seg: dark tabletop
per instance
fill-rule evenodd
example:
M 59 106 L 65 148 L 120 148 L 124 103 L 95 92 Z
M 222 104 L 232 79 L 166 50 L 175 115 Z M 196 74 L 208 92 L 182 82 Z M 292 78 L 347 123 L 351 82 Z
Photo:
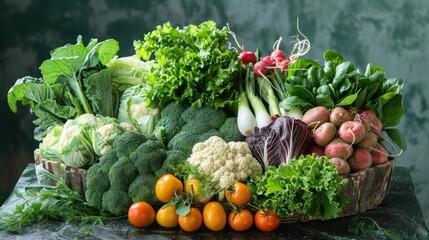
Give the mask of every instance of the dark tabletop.
M 420 206 L 416 198 L 412 181 L 408 169 L 401 167 L 395 167 L 391 182 L 390 189 L 386 198 L 379 207 L 359 215 L 332 220 L 289 223 L 282 224 L 275 232 L 265 233 L 253 228 L 243 233 L 237 233 L 227 227 L 221 232 L 212 232 L 203 227 L 195 233 L 182 232 L 180 228 L 170 229 L 160 228 L 156 223 L 145 229 L 137 229 L 125 220 L 110 222 L 103 225 L 96 225 L 91 233 L 84 239 L 238 239 L 316 239 L 396 239 L 429 239 L 429 232 L 424 222 Z M 82 227 L 75 224 L 57 222 L 45 229 L 29 228 L 22 234 L 17 235 L 0 232 L 0 239 L 73 239 L 77 237 L 79 231 Z M 15 187 L 15 191 L 37 182 L 34 168 L 34 164 L 30 164 L 24 171 Z M 374 227 L 372 231 L 355 233 L 357 224 L 367 224 L 375 222 L 383 229 L 388 231 L 392 235 L 384 235 Z M 12 194 L 0 209 L 0 215 L 13 208 L 17 199 Z

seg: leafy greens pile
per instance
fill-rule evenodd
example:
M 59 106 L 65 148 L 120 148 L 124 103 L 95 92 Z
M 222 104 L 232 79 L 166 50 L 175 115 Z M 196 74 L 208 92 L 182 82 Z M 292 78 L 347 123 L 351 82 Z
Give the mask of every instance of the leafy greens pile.
M 251 179 L 248 185 L 252 192 L 253 196 L 252 200 L 254 205 L 267 207 L 283 217 L 289 217 L 298 214 L 311 216 L 325 220 L 337 217 L 347 202 L 346 198 L 339 195 L 340 190 L 347 184 L 348 179 L 341 179 L 336 168 L 332 165 L 327 157 L 317 157 L 314 155 L 302 155 L 297 159 L 292 160 L 288 165 L 282 164 L 277 167 L 270 166 L 264 174 Z
M 80 36 L 79 36 L 75 45 L 68 44 L 58 48 L 51 52 L 51 59 L 44 61 L 40 67 L 43 78 L 25 77 L 17 80 L 15 84 L 8 92 L 8 102 L 9 106 L 13 112 L 17 111 L 16 103 L 19 101 L 24 105 L 31 105 L 31 111 L 35 114 L 37 118 L 34 122 L 38 126 L 35 130 L 35 138 L 40 141 L 44 134 L 49 127 L 65 123 L 68 119 L 72 119 L 85 113 L 98 114 L 104 116 L 115 117 L 117 113 L 118 96 L 111 83 L 110 70 L 106 68 L 105 64 L 115 56 L 119 49 L 118 41 L 111 39 L 99 43 L 97 39 L 91 39 L 87 46 L 84 45 Z
M 235 79 L 237 79 L 238 69 L 240 65 L 237 52 L 227 48 L 228 40 L 228 31 L 226 27 L 219 29 L 213 21 L 205 21 L 198 26 L 190 24 L 182 29 L 175 28 L 168 22 L 145 35 L 143 41 L 134 41 L 137 56 L 147 61 L 153 57 L 156 63 L 146 75 L 147 84 L 146 93 L 149 105 L 166 104 L 173 101 L 189 103 L 194 107 L 200 107 L 204 105 L 215 107 L 222 107 L 230 105 L 237 100 L 238 96 Z

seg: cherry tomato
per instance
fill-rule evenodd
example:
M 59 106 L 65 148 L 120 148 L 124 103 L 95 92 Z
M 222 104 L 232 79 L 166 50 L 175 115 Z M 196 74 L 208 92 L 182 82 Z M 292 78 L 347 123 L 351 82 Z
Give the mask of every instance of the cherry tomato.
M 176 213 L 176 206 L 174 205 L 172 205 L 165 208 L 161 208 L 157 211 L 156 216 L 156 220 L 157 222 L 160 226 L 168 228 L 172 228 L 178 226 L 178 216 Z
M 210 200 L 212 196 L 208 196 L 203 190 L 200 185 L 200 182 L 196 179 L 187 179 L 185 183 L 185 189 L 188 194 L 191 194 L 191 186 L 195 198 L 197 201 L 198 202 L 202 203 L 206 203 Z
M 203 211 L 203 221 L 205 226 L 209 229 L 213 231 L 220 231 L 225 227 L 227 219 L 225 210 L 222 205 L 218 202 L 216 201 L 211 201 L 213 202 L 209 202 L 204 206 Z
M 187 215 L 183 216 L 181 216 L 179 215 L 178 219 L 179 225 L 184 231 L 189 232 L 193 232 L 199 229 L 202 225 L 203 221 L 201 211 L 197 208 L 192 207 L 191 206 L 190 211 Z
M 132 225 L 139 228 L 146 227 L 152 224 L 155 220 L 155 212 L 152 206 L 149 204 L 145 202 L 134 202 L 130 207 L 128 213 L 128 218 Z
M 225 197 L 227 200 L 229 202 L 236 205 L 244 205 L 250 200 L 251 196 L 251 192 L 247 186 L 243 183 L 239 182 L 235 182 L 233 186 L 233 190 L 226 189 L 224 193 Z
M 241 209 L 239 212 L 231 211 L 228 217 L 228 222 L 230 227 L 235 230 L 238 231 L 245 231 L 249 229 L 253 224 L 253 216 L 251 212 L 247 209 Z
M 266 209 L 264 210 L 259 210 L 255 213 L 254 218 L 254 222 L 256 227 L 260 230 L 265 232 L 269 232 L 273 231 L 279 227 L 280 223 L 280 218 L 277 214 L 272 211 Z
M 168 202 L 173 199 L 174 195 L 176 192 L 179 194 L 184 191 L 183 190 L 183 185 L 181 181 L 177 178 L 171 174 L 166 174 L 161 177 L 160 177 L 156 183 L 155 188 L 155 193 L 157 198 L 162 202 Z

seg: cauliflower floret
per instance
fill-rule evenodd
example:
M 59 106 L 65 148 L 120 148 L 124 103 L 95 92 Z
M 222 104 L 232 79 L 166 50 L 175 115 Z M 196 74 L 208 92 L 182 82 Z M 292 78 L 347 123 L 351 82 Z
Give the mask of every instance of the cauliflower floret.
M 133 124 L 126 122 L 122 122 L 119 124 L 121 128 L 125 131 L 137 131 L 137 129 L 135 128 Z
M 91 127 L 95 127 L 100 123 L 102 119 L 92 114 L 90 114 L 86 113 L 79 116 L 75 119 L 78 124 L 87 124 L 91 126 Z
M 219 181 L 218 186 L 220 188 L 230 186 L 236 181 L 246 181 L 249 177 L 253 177 L 262 174 L 262 167 L 256 159 L 252 155 L 247 143 L 245 142 L 231 142 L 227 143 L 221 138 L 217 136 L 213 136 L 204 142 L 195 144 L 191 156 L 186 160 L 192 165 L 198 166 L 199 171 L 205 176 L 212 176 L 214 179 Z
M 143 116 L 148 116 L 146 115 L 154 116 L 159 113 L 159 109 L 157 108 L 147 107 L 145 101 L 141 101 L 143 102 L 133 104 L 129 107 L 130 109 L 129 111 L 131 120 L 132 119 L 137 119 Z

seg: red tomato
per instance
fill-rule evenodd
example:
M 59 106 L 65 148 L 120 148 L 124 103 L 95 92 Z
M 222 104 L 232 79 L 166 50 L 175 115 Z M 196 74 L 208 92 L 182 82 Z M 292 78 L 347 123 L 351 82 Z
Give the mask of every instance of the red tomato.
M 227 200 L 229 202 L 236 205 L 244 205 L 250 200 L 251 196 L 251 192 L 245 184 L 240 182 L 235 182 L 233 186 L 233 191 L 226 189 L 224 192 L 225 197 Z
M 155 212 L 152 206 L 149 204 L 145 202 L 136 202 L 131 205 L 128 212 L 128 218 L 132 225 L 139 228 L 146 227 L 152 224 L 155 220 Z
M 214 231 L 220 231 L 225 227 L 227 219 L 225 210 L 219 202 L 213 201 L 206 204 L 205 205 L 203 211 L 203 221 L 206 227 L 211 230 Z
M 237 231 L 245 231 L 249 229 L 253 224 L 253 216 L 251 212 L 247 209 L 242 209 L 238 212 L 233 211 L 229 213 L 228 220 L 229 226 L 233 229 Z
M 280 218 L 277 214 L 270 210 L 264 209 L 266 210 L 259 210 L 255 213 L 254 218 L 254 222 L 256 227 L 260 230 L 266 232 L 271 232 L 277 229 L 280 224 Z

